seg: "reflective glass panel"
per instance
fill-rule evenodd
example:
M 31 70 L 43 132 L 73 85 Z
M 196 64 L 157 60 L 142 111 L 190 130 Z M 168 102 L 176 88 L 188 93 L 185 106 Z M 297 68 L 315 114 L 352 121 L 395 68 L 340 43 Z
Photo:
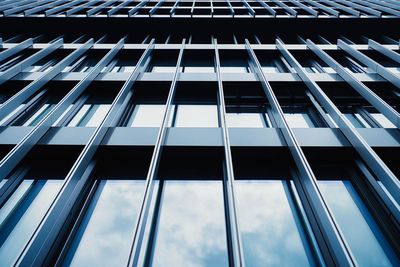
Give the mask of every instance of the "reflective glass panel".
M 151 266 L 168 266 L 181 267 L 194 266 L 198 267 L 205 266 L 228 266 L 228 258 L 226 234 L 224 210 L 222 183 L 218 181 L 166 181 L 164 185 L 160 208 L 160 213 L 155 238 L 154 251 L 152 259 Z
M 263 116 L 263 114 L 259 113 L 226 113 L 226 123 L 228 127 L 236 127 L 257 128 L 261 128 L 266 127 L 265 122 Z
M 236 181 L 237 210 L 246 266 L 314 266 L 313 258 L 304 233 L 286 182 L 284 181 L 242 181 Z
M 68 126 L 73 127 L 77 126 L 96 127 L 100 125 L 102 121 L 105 117 L 111 106 L 110 104 L 86 104 L 81 107 L 81 108 L 76 114 L 73 118 L 68 124 Z
M 312 121 L 310 117 L 307 113 L 285 113 L 284 115 L 289 127 L 294 128 L 310 128 L 314 127 L 314 123 Z
M 400 262 L 387 242 L 371 215 L 353 187 L 350 181 L 338 181 L 319 181 L 318 184 L 323 196 L 355 259 L 359 266 L 400 266 Z
M 175 120 L 175 127 L 218 127 L 218 114 L 216 105 L 177 105 L 177 112 Z
M 371 113 L 371 116 L 382 126 L 380 127 L 387 128 L 396 128 L 396 127 L 391 121 L 386 118 L 386 116 L 380 113 Z
M 144 186 L 144 181 L 140 180 L 102 180 L 84 217 L 63 265 L 68 266 L 126 266 L 132 242 L 138 214 L 142 201 Z
M 40 222 L 44 216 L 62 185 L 63 181 L 61 180 L 25 180 L 15 192 L 6 203 L 5 206 L 10 202 L 13 206 L 0 211 L 8 214 L 4 215 L 2 214 L 3 220 L 0 231 L 0 261 L 2 266 L 12 266 L 33 234 Z
M 133 113 L 128 123 L 128 126 L 135 127 L 160 127 L 165 110 L 165 105 L 151 105 L 139 104 L 141 105 L 136 105 Z

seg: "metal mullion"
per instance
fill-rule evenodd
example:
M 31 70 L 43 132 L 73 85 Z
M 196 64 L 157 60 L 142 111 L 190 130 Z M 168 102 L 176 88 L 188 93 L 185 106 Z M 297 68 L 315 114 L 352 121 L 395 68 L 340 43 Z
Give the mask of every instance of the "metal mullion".
M 379 63 L 360 52 L 344 42 L 342 40 L 338 39 L 337 46 L 364 64 L 368 67 L 372 69 L 381 76 L 390 82 L 397 87 L 400 88 L 400 77 L 397 75 L 388 70 L 383 66 Z
M 0 53 L 0 61 L 2 61 L 10 57 L 27 48 L 32 46 L 33 44 L 33 38 L 28 38 L 28 39 L 18 44 L 13 47 L 7 49 L 1 52 Z
M 63 43 L 63 39 L 59 38 L 58 40 L 39 51 L 10 68 L 5 71 L 1 74 L 0 75 L 0 84 L 2 84 L 22 71 L 27 67 L 32 65 L 34 63 L 42 59 L 60 47 Z
M 35 96 L 27 103 L 26 103 L 24 107 L 22 108 L 16 113 L 5 121 L 3 124 L 3 125 L 7 125 L 10 123 L 11 123 L 22 115 L 26 113 L 26 110 L 31 108 L 32 106 L 33 105 L 37 103 L 41 97 L 43 97 L 47 90 L 44 90 L 40 92 Z M 16 105 L 13 109 L 18 108 L 18 105 Z M 7 113 L 6 115 L 8 115 Z
M 297 11 L 296 11 L 282 2 L 277 0 L 270 0 L 275 3 L 279 6 L 286 10 L 287 12 L 295 17 L 297 17 Z
M 133 266 L 135 267 L 141 265 L 138 263 L 145 261 L 144 257 L 140 257 L 140 252 L 143 247 L 147 247 L 147 244 L 143 245 L 144 236 L 146 228 L 149 211 L 154 188 L 154 181 L 160 161 L 164 141 L 166 137 L 168 120 L 172 109 L 172 102 L 175 95 L 177 83 L 179 79 L 183 55 L 185 48 L 186 39 L 183 39 L 177 61 L 174 74 L 167 99 L 166 104 L 165 111 L 163 115 L 162 122 L 157 137 L 147 175 L 145 189 L 143 199 L 136 226 L 134 240 L 131 249 L 128 266 Z M 148 237 L 144 242 L 149 243 Z
M 49 2 L 51 2 L 54 0 L 42 0 L 40 1 L 39 1 L 24 5 L 15 7 L 16 8 L 9 9 L 4 11 L 4 16 L 8 16 L 19 12 L 24 10 L 29 9 L 33 7 L 39 6 L 43 4 L 45 4 Z
M 377 51 L 395 61 L 398 63 L 400 63 L 400 54 L 395 52 L 392 50 L 385 47 L 379 43 L 371 39 L 369 39 L 368 42 L 368 47 L 373 49 Z
M 115 3 L 118 0 L 109 0 L 111 1 L 107 1 L 102 4 L 87 11 L 86 13 L 88 17 L 96 13 L 102 9 L 111 5 Z
M 357 17 L 360 17 L 361 13 L 358 11 L 352 9 L 352 8 L 344 6 L 335 2 L 333 2 L 329 0 L 320 0 L 321 2 L 326 3 L 337 8 L 347 12 Z
M 389 0 L 383 0 L 382 2 L 390 3 L 394 5 L 392 6 L 396 6 L 396 8 L 400 9 L 400 3 L 396 0 L 397 1 Z
M 225 164 L 227 175 L 227 179 L 222 180 L 226 184 L 227 192 L 227 207 L 228 213 L 229 229 L 231 244 L 228 245 L 232 251 L 232 266 L 245 266 L 243 251 L 237 215 L 235 191 L 234 187 L 235 179 L 230 145 L 229 134 L 226 123 L 226 111 L 224 93 L 220 67 L 220 63 L 217 39 L 214 39 L 214 47 L 216 71 L 218 85 L 219 109 L 220 121 L 222 130 L 225 159 Z
M 19 186 L 25 177 L 29 170 L 29 166 L 22 166 L 16 170 L 8 180 L 0 189 L 0 207 L 4 207 L 2 206 L 7 202 L 9 198 L 15 191 Z
M 50 8 L 50 7 L 59 5 L 61 3 L 66 2 L 66 0 L 54 0 L 56 1 L 47 4 L 35 7 L 32 8 L 24 11 L 24 16 L 28 16 L 41 11 L 45 9 Z
M 343 0 L 336 0 L 336 1 L 351 7 L 355 9 L 359 9 L 365 12 L 375 16 L 380 17 L 382 16 L 382 12 L 375 10 L 371 8 L 366 7 L 362 5 L 357 4 L 357 3 L 345 1 Z
M 255 0 L 262 6 L 275 17 L 276 15 L 276 11 L 273 9 L 263 1 L 261 0 Z
M 127 5 L 133 1 L 134 0 L 127 0 L 123 2 L 117 6 L 113 8 L 108 11 L 107 12 L 107 16 L 109 17 Z
M 174 14 L 175 10 L 179 4 L 180 2 L 180 0 L 176 0 L 175 4 L 174 4 L 169 13 L 170 13 L 170 17 L 171 16 Z
M 53 67 L 48 70 L 42 74 L 39 78 L 30 83 L 9 99 L 3 103 L 3 104 L 0 108 L 0 120 L 9 114 L 13 109 L 24 101 L 39 90 L 43 86 L 50 81 L 62 71 L 63 69 L 93 46 L 93 39 L 90 39 L 84 44 L 69 55 Z
M 369 102 L 378 110 L 383 114 L 394 124 L 400 129 L 400 114 L 383 100 L 376 94 L 366 86 L 357 79 L 353 74 L 348 71 L 335 60 L 316 45 L 310 40 L 307 40 L 307 45 L 318 57 L 332 68 L 336 70 L 339 76 L 344 80 L 354 89 Z
M 86 2 L 83 0 L 74 0 L 76 1 L 67 2 L 66 4 L 54 7 L 50 9 L 45 11 L 45 16 L 49 16 L 62 10 L 83 2 Z
M 68 17 L 91 5 L 91 4 L 95 4 L 101 1 L 99 0 L 92 0 L 90 1 L 85 3 L 79 6 L 74 7 L 71 9 L 66 11 L 66 16 Z
M 377 3 L 370 0 L 366 0 L 368 1 L 368 3 L 362 2 L 364 1 L 356 0 L 350 0 L 353 2 L 361 4 L 367 4 L 371 7 L 373 7 L 376 9 L 381 10 L 388 13 L 393 15 L 396 16 L 400 16 L 400 11 L 396 10 L 386 6 L 382 2 L 378 4 Z
M 340 13 L 339 12 L 335 10 L 330 7 L 320 4 L 322 3 L 311 1 L 313 0 L 302 0 L 305 1 L 307 3 L 319 8 L 326 12 L 331 14 L 332 15 L 336 17 L 339 17 Z
M 312 93 L 325 108 L 330 115 L 335 121 L 339 127 L 340 130 L 353 146 L 360 156 L 368 165 L 376 176 L 380 178 L 382 182 L 395 199 L 399 199 L 400 191 L 399 189 L 400 183 L 369 145 L 366 142 L 343 114 L 339 110 L 326 94 L 322 90 L 315 81 L 313 81 L 303 69 L 299 63 L 284 46 L 282 42 L 277 41 L 277 45 L 278 49 L 287 59 L 296 70 L 297 73 Z M 393 208 L 393 204 L 385 202 L 386 205 L 396 219 L 400 222 L 400 211 Z M 373 184 L 373 187 L 379 186 L 375 180 L 369 182 Z M 388 198 L 382 197 L 384 199 Z
M 124 41 L 124 37 L 104 56 L 92 70 L 88 72 L 84 78 L 44 117 L 10 152 L 0 161 L 0 181 L 4 179 L 9 173 L 18 163 L 33 147 L 37 142 L 51 127 L 54 122 L 72 102 L 76 100 L 79 96 L 89 85 L 99 73 L 102 67 L 108 63 L 123 46 Z
M 27 0 L 23 1 L 19 1 L 5 4 L 0 6 L 0 12 L 6 10 L 10 8 L 17 7 L 15 6 L 26 4 L 31 3 L 31 0 Z
M 160 0 L 149 12 L 149 16 L 152 16 L 156 11 L 163 3 L 165 0 Z
M 133 15 L 134 14 L 148 2 L 150 1 L 148 0 L 142 0 L 140 3 L 133 8 L 128 11 L 128 15 L 129 17 Z
M 298 1 L 294 0 L 289 0 L 290 2 L 299 7 L 303 9 L 309 13 L 315 16 L 316 17 L 318 17 L 318 12 L 311 8 L 305 5 Z
M 344 241 L 340 235 L 326 206 L 317 185 L 317 180 L 298 142 L 292 130 L 288 125 L 284 117 L 284 114 L 272 89 L 262 70 L 261 66 L 248 40 L 246 38 L 246 47 L 257 75 L 262 85 L 271 107 L 274 119 L 277 124 L 279 130 L 285 140 L 300 174 L 300 176 L 293 177 L 295 183 L 299 185 L 299 189 L 304 190 L 305 198 L 302 198 L 302 201 L 310 206 L 311 210 L 307 215 L 313 217 L 317 223 L 312 225 L 314 233 L 320 235 L 319 244 L 324 252 L 325 260 L 329 263 L 339 266 L 353 266 L 354 264 L 349 252 L 344 244 Z
M 234 17 L 235 16 L 235 12 L 229 0 L 224 0 L 226 1 L 228 6 L 231 11 L 232 16 Z
M 195 4 L 196 0 L 193 0 L 193 2 L 190 13 L 191 13 L 191 18 L 193 16 L 193 12 L 195 7 Z
M 252 7 L 250 6 L 246 0 L 241 0 L 243 4 L 251 15 L 254 17 L 256 13 Z
M 396 10 L 400 9 L 400 6 L 397 5 L 397 2 L 396 4 L 389 2 L 385 1 L 369 0 L 367 1 L 372 2 L 373 2 L 379 5 L 383 5 L 385 6 L 393 9 Z
M 70 213 L 71 208 L 81 193 L 85 185 L 91 176 L 90 173 L 83 178 L 85 172 L 87 172 L 87 167 L 89 163 L 94 161 L 93 157 L 101 143 L 109 128 L 116 119 L 116 116 L 120 110 L 125 108 L 122 104 L 126 98 L 131 97 L 133 93 L 131 89 L 140 74 L 146 67 L 144 63 L 148 63 L 147 58 L 154 47 L 154 38 L 144 52 L 138 62 L 134 70 L 130 75 L 115 98 L 110 109 L 85 146 L 67 175 L 61 192 L 53 203 L 52 207 L 49 208 L 50 212 L 42 224 L 38 233 L 33 240 L 20 263 L 22 265 L 34 265 L 38 266 L 42 265 L 46 258 L 49 249 L 56 240 L 63 225 Z M 124 39 L 119 42 L 119 51 L 123 46 Z M 80 184 L 75 184 L 77 180 Z M 69 193 L 72 189 L 73 194 Z

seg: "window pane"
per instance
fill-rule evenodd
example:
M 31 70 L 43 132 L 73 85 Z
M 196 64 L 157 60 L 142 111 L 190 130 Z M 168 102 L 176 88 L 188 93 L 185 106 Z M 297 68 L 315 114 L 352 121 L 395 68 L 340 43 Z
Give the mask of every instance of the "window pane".
M 266 127 L 261 113 L 226 113 L 226 123 L 228 127 L 245 127 L 252 128 L 250 127 L 257 128 L 261 128 Z
M 69 123 L 68 126 L 73 127 L 78 126 L 95 127 L 99 126 L 102 121 L 105 117 L 107 113 L 111 106 L 110 104 L 86 104 L 81 107 L 81 108 Z
M 43 119 L 50 111 L 51 104 L 44 104 L 41 108 L 34 113 L 23 125 L 24 126 L 36 126 L 42 118 Z
M 288 185 L 283 181 L 242 181 L 236 181 L 237 204 L 238 214 L 246 266 L 314 266 L 312 254 L 309 248 L 292 199 L 288 191 Z
M 128 126 L 135 127 L 160 127 L 165 109 L 165 105 L 136 105 L 134 111 L 130 120 L 128 123 Z
M 130 250 L 134 235 L 135 225 L 142 200 L 144 188 L 144 181 L 132 180 L 102 180 L 85 215 L 75 238 L 67 255 L 66 260 L 67 265 L 76 266 L 122 266 L 127 265 Z
M 214 105 L 178 105 L 177 108 L 178 108 L 175 123 L 175 127 L 218 127 L 218 122 L 217 107 Z
M 314 124 L 308 114 L 304 113 L 285 113 L 284 115 L 289 127 L 294 128 L 310 128 L 314 127 Z
M 160 213 L 157 230 L 155 234 L 155 239 L 154 252 L 151 266 L 172 266 L 176 267 L 197 266 L 228 266 L 228 258 L 224 210 L 222 183 L 215 181 L 166 181 L 164 185 L 162 198 L 160 208 Z
M 6 203 L 4 207 L 9 206 L 5 210 L 1 209 L 0 213 L 4 220 L 1 226 L 0 237 L 0 262 L 5 266 L 9 266 L 13 265 L 26 244 L 29 240 L 53 201 L 63 182 L 62 180 L 38 180 L 34 181 L 30 180 L 25 180 Z
M 396 126 L 382 114 L 378 113 L 371 113 L 371 116 L 382 126 L 380 127 L 387 128 L 396 128 Z
M 400 263 L 370 214 L 353 187 L 350 181 L 319 181 L 318 184 L 322 194 L 338 225 L 346 241 L 349 246 L 354 257 L 359 266 L 400 266 Z
M 354 127 L 359 128 L 371 128 L 371 127 L 368 123 L 360 114 L 356 113 L 344 113 L 345 117 L 352 123 Z

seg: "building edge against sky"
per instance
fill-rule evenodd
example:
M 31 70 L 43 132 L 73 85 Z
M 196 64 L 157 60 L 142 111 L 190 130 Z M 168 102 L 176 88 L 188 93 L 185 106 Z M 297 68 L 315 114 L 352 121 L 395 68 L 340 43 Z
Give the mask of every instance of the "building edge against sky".
M 1 0 L 0 8 L 0 266 L 400 266 L 400 49 L 400 2 L 393 0 L 202 0 L 163 1 L 47 0 L 41 1 Z

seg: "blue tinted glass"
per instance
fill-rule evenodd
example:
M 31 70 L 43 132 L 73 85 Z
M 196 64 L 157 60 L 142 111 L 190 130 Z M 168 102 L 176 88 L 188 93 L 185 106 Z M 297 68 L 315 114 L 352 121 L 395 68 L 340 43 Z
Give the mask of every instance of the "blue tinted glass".
M 142 201 L 144 186 L 144 180 L 102 180 L 86 213 L 66 259 L 64 265 L 79 266 L 126 266 L 128 262 L 129 252 L 132 244 L 136 221 Z
M 357 263 L 361 266 L 400 266 L 400 263 L 379 229 L 372 217 L 352 186 L 350 181 L 319 181 L 319 187 L 324 198 L 349 247 Z
M 246 266 L 313 266 L 314 264 L 311 251 L 308 246 L 307 241 L 290 195 L 285 181 L 267 181 L 237 181 L 235 185 L 236 189 L 237 203 L 237 210 L 244 253 Z
M 0 261 L 2 266 L 12 266 L 22 251 L 24 247 L 31 237 L 50 206 L 56 195 L 60 189 L 63 182 L 62 180 L 39 180 L 35 181 L 29 180 L 25 180 L 9 199 L 3 207 L 7 206 L 9 202 L 12 203 L 13 207 L 3 210 L 9 212 L 5 217 L 0 230 Z M 1 213 L 4 212 L 1 208 Z
M 164 185 L 162 198 L 160 208 L 160 214 L 157 229 L 155 236 L 155 243 L 152 261 L 152 266 L 168 266 L 181 267 L 194 266 L 198 267 L 205 266 L 228 266 L 228 259 L 226 233 L 224 211 L 222 183 L 215 181 L 166 181 Z

